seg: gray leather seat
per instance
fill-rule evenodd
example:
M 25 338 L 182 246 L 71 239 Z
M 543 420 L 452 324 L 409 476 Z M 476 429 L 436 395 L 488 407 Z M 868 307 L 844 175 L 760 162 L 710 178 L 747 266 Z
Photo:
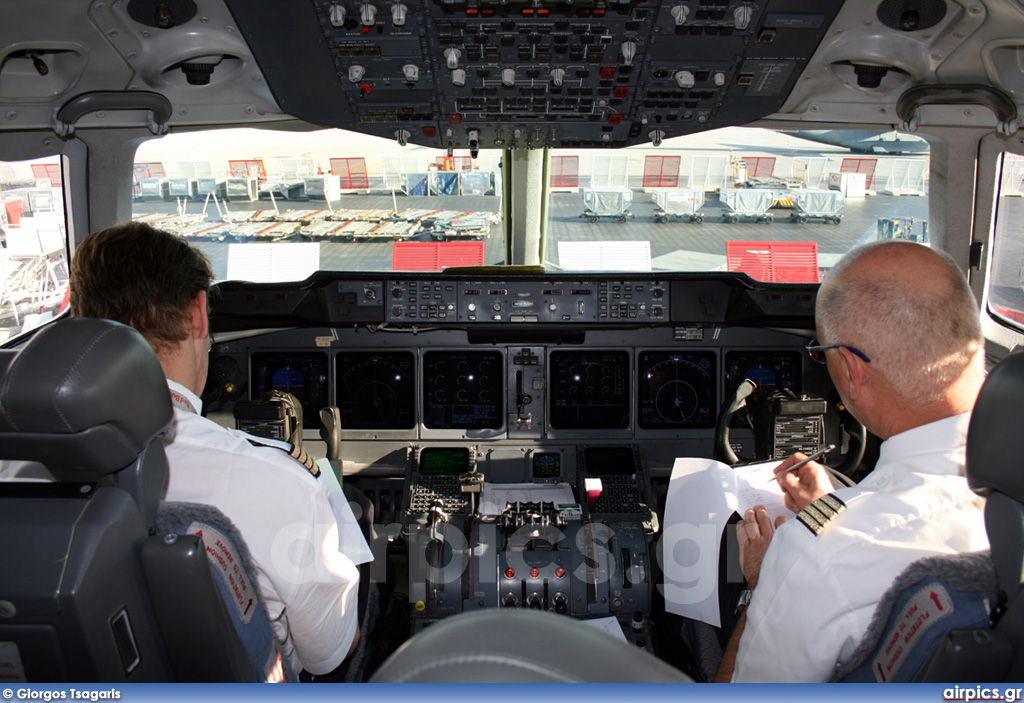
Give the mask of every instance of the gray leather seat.
M 985 520 L 997 582 L 998 594 L 992 613 L 992 628 L 953 630 L 936 651 L 931 661 L 925 667 L 919 680 L 930 681 L 977 680 L 1000 681 L 1019 681 L 1024 667 L 1024 458 L 1020 435 L 1024 414 L 1024 352 L 1016 352 L 1007 357 L 991 370 L 975 404 L 968 433 L 966 467 L 968 483 L 975 492 L 986 496 Z
M 0 460 L 27 462 L 32 477 L 45 470 L 53 481 L 0 481 L 0 641 L 4 646 L 4 661 L 18 663 L 14 670 L 4 669 L 6 682 L 254 681 L 258 679 L 232 626 L 213 580 L 202 539 L 190 534 L 168 540 L 152 534 L 168 469 L 160 437 L 173 419 L 164 373 L 147 341 L 133 329 L 107 320 L 71 318 L 43 328 L 19 351 L 0 351 Z
M 555 682 L 691 682 L 680 671 L 632 645 L 615 639 L 565 615 L 521 609 L 490 609 L 453 616 L 420 632 L 401 647 L 375 672 L 370 682 L 468 682 L 550 683 Z

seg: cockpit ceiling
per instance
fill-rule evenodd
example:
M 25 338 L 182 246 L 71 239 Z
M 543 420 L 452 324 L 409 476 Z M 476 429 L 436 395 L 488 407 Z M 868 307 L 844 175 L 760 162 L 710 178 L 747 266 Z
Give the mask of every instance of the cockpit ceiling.
M 973 100 L 991 109 L 965 109 L 960 96 L 925 95 L 921 124 L 993 127 L 1024 101 L 1020 56 L 1024 55 L 1024 6 L 1017 0 L 883 0 L 845 3 L 840 0 L 466 0 L 96 0 L 83 4 L 51 0 L 5 0 L 5 21 L 0 27 L 0 131 L 50 128 L 58 109 L 82 94 L 100 91 L 157 93 L 168 101 L 170 129 L 297 120 L 440 148 L 623 147 L 763 119 L 803 123 L 805 129 L 873 125 L 890 132 L 915 113 L 901 114 L 899 99 L 915 88 L 978 85 L 996 93 Z M 140 125 L 139 111 L 108 109 L 81 115 L 79 128 Z

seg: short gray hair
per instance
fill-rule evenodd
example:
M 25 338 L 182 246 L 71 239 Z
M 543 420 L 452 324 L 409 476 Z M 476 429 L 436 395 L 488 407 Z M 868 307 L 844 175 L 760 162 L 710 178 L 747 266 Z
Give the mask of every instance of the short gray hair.
M 829 272 L 822 286 L 817 305 L 817 319 L 823 338 L 821 344 L 847 344 L 862 350 L 871 360 L 872 366 L 885 377 L 896 393 L 907 400 L 930 401 L 941 398 L 972 364 L 980 371 L 979 353 L 984 343 L 977 303 L 966 279 L 952 259 L 943 252 L 933 250 L 939 273 L 935 279 L 923 282 L 912 277 L 874 276 L 869 272 L 847 273 L 855 263 L 880 248 L 896 246 L 922 246 L 909 242 L 882 240 L 852 250 Z

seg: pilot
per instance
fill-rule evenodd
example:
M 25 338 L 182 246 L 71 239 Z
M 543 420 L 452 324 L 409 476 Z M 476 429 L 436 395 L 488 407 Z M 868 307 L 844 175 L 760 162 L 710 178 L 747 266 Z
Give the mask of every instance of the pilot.
M 767 682 L 829 681 L 837 664 L 849 658 L 865 633 L 879 598 L 906 566 L 925 556 L 988 549 L 981 499 L 969 490 L 964 471 L 966 434 L 971 410 L 984 379 L 983 340 L 976 302 L 964 277 L 951 259 L 915 242 L 886 240 L 852 250 L 829 273 L 819 291 L 816 308 L 817 338 L 807 348 L 813 360 L 826 364 L 833 382 L 848 410 L 883 441 L 874 470 L 855 487 L 835 490 L 821 464 L 813 463 L 779 477 L 788 507 L 798 515 L 774 527 L 762 505 L 746 513 L 737 530 L 742 565 L 751 595 L 727 647 L 716 680 Z M 798 454 L 779 465 L 777 473 L 804 457 Z
M 169 468 L 166 500 L 207 504 L 217 507 L 235 523 L 254 557 L 258 585 L 266 603 L 273 628 L 294 671 L 320 675 L 334 671 L 355 648 L 359 638 L 357 599 L 359 572 L 350 559 L 339 551 L 338 525 L 330 507 L 326 484 L 283 450 L 252 444 L 239 434 L 201 416 L 200 394 L 206 382 L 211 339 L 208 318 L 208 299 L 212 270 L 204 255 L 173 235 L 134 221 L 90 234 L 75 250 L 71 268 L 70 301 L 72 315 L 112 319 L 130 325 L 142 333 L 154 349 L 164 371 L 174 409 L 174 423 L 164 442 Z

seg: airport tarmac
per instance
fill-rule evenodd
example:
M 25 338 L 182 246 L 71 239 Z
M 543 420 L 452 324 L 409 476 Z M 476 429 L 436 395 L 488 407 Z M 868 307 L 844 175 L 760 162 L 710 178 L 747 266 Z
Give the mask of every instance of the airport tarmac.
M 707 219 L 701 224 L 685 221 L 655 222 L 657 210 L 651 194 L 637 191 L 628 212 L 633 216 L 623 223 L 607 218 L 592 223 L 581 217 L 584 207 L 581 193 L 551 193 L 545 264 L 550 268 L 559 267 L 558 242 L 649 241 L 653 270 L 703 271 L 724 269 L 726 241 L 751 241 L 818 242 L 819 261 L 825 268 L 853 246 L 876 238 L 879 218 L 915 218 L 918 227 L 929 218 L 926 197 L 878 195 L 848 200 L 839 225 L 812 219 L 803 225 L 789 220 L 795 209 L 773 208 L 774 223 L 758 223 L 747 217 L 732 225 L 721 218 L 729 210 L 711 193 L 701 210 Z M 362 242 L 321 242 L 320 269 L 340 271 L 392 271 L 391 242 L 366 241 Z M 410 208 L 499 211 L 499 200 L 497 196 L 397 196 L 398 211 Z M 332 209 L 393 209 L 393 198 L 389 195 L 347 195 L 331 203 Z M 501 223 L 492 225 L 485 246 L 485 264 L 504 264 L 505 250 Z M 211 259 L 217 278 L 226 277 L 228 242 L 195 242 Z M 177 205 L 172 202 L 136 202 L 133 206 L 134 216 L 149 213 L 176 213 Z M 278 209 L 326 209 L 325 201 L 278 201 Z M 232 212 L 274 208 L 269 199 L 250 202 L 233 202 L 228 205 Z M 189 202 L 186 212 L 198 212 L 203 205 Z M 211 203 L 206 210 L 217 221 L 216 211 Z M 413 241 L 430 241 L 429 235 L 419 235 Z

